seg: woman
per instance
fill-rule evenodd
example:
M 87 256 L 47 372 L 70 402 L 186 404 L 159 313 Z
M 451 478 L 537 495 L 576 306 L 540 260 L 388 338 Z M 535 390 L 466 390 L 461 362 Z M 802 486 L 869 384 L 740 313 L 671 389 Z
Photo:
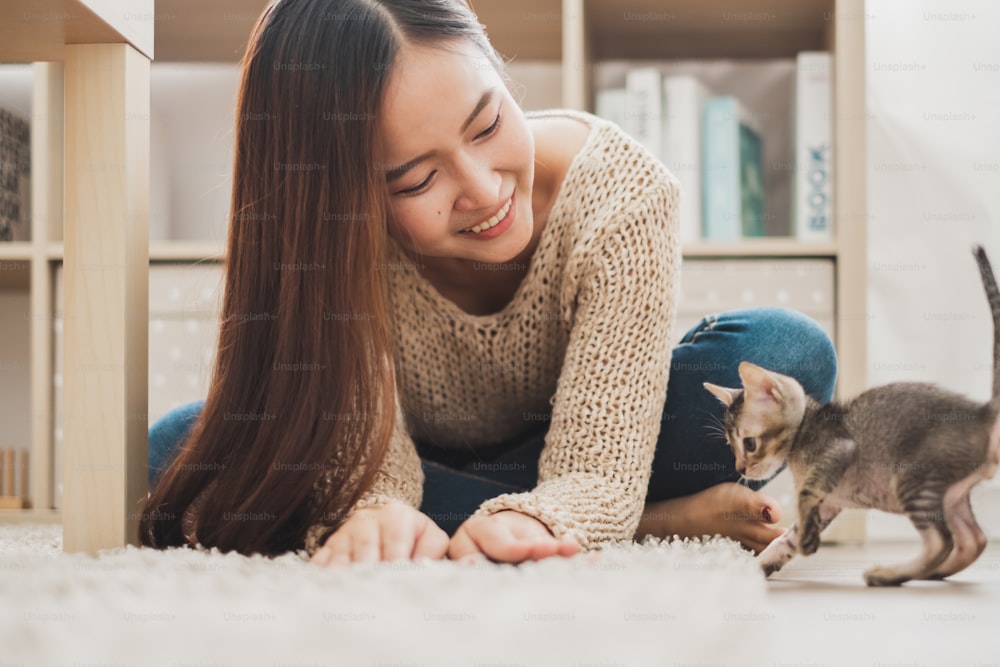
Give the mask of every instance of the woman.
M 830 340 L 807 318 L 776 308 L 709 317 L 673 347 L 671 333 L 678 292 L 677 184 L 664 167 L 611 123 L 580 112 L 522 113 L 510 93 L 500 61 L 469 9 L 457 0 L 279 0 L 265 11 L 251 37 L 244 61 L 237 121 L 233 195 L 218 355 L 208 400 L 172 412 L 151 429 L 152 473 L 164 472 L 149 497 L 140 527 L 143 544 L 161 547 L 197 542 L 222 549 L 273 554 L 304 546 L 316 563 L 480 556 L 507 563 L 565 555 L 636 535 L 727 535 L 758 551 L 778 534 L 779 507 L 773 499 L 739 483 L 732 456 L 712 426 L 722 407 L 700 386 L 703 381 L 734 387 L 738 362 L 747 359 L 795 377 L 821 402 L 831 398 L 836 364 Z

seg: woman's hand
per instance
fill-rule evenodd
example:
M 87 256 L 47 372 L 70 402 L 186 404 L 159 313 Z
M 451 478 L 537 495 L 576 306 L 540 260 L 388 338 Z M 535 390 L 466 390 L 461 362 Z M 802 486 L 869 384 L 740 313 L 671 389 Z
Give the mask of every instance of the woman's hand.
M 571 537 L 567 536 L 560 540 L 556 539 L 542 522 L 523 513 L 511 510 L 504 510 L 491 515 L 471 517 L 462 524 L 451 540 L 447 555 L 454 560 L 482 555 L 495 562 L 518 563 L 529 560 L 539 560 L 554 556 L 571 556 L 579 552 L 581 546 Z
M 310 558 L 316 564 L 333 567 L 360 562 L 399 561 L 422 558 L 439 559 L 445 557 L 449 544 L 448 535 L 426 515 L 400 501 L 392 501 L 355 511 L 326 541 L 321 549 Z
M 760 552 L 772 541 L 784 533 L 776 524 L 781 518 L 780 504 L 775 499 L 763 493 L 754 491 L 737 483 L 721 483 L 689 496 L 649 503 L 645 509 L 636 535 L 637 539 L 647 534 L 662 538 L 673 536 L 696 538 L 718 534 L 738 541 L 745 547 L 755 552 Z

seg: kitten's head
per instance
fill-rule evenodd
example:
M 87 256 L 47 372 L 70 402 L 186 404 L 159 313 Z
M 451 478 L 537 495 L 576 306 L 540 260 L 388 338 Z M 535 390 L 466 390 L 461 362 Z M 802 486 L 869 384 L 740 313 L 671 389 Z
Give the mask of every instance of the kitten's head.
M 739 373 L 744 389 L 725 388 L 705 382 L 704 386 L 727 406 L 723 424 L 727 441 L 735 455 L 737 471 L 749 479 L 768 479 L 777 473 L 789 453 L 794 436 L 803 418 L 806 402 L 805 394 L 800 384 L 793 378 L 767 370 L 748 362 L 740 362 Z

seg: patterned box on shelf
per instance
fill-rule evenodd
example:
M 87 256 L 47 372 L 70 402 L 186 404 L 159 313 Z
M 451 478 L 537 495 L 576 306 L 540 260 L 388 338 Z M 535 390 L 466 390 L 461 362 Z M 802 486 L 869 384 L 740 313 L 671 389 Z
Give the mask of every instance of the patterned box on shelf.
M 17 115 L 0 108 L 0 241 L 30 241 L 30 128 L 29 123 Z
M 833 338 L 835 322 L 835 272 L 833 260 L 819 259 L 690 259 L 684 261 L 682 269 L 681 292 L 674 337 L 678 340 L 706 315 L 725 311 L 765 306 L 781 306 L 800 311 L 812 318 Z
M 206 396 L 215 356 L 222 288 L 222 267 L 217 264 L 199 265 L 152 265 L 149 271 L 149 294 L 148 423 L 152 424 L 172 408 Z M 64 426 L 62 402 L 63 352 L 63 277 L 61 266 L 57 269 L 55 283 L 54 352 L 54 405 L 55 489 L 56 507 L 60 507 L 62 492 L 62 435 Z

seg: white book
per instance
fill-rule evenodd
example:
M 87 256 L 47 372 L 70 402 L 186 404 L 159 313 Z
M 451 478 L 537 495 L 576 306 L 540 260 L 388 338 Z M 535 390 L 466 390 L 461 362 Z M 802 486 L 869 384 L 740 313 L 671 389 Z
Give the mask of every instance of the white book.
M 797 57 L 795 92 L 795 169 L 792 212 L 794 217 L 793 230 L 799 240 L 812 242 L 833 240 L 833 207 L 834 185 L 832 127 L 832 56 L 825 52 L 801 52 Z
M 595 103 L 595 111 L 596 115 L 612 122 L 625 130 L 627 106 L 627 92 L 625 88 L 610 88 L 597 91 Z
M 663 101 L 662 73 L 655 67 L 641 67 L 630 69 L 626 75 L 627 107 L 624 129 L 658 159 L 662 159 L 662 135 Z
M 662 161 L 679 181 L 681 194 L 679 211 L 681 243 L 697 242 L 702 236 L 702 183 L 701 174 L 702 130 L 702 112 L 705 101 L 711 96 L 711 92 L 696 77 L 688 75 L 673 75 L 664 77 L 663 82 L 665 107 L 664 112 Z

